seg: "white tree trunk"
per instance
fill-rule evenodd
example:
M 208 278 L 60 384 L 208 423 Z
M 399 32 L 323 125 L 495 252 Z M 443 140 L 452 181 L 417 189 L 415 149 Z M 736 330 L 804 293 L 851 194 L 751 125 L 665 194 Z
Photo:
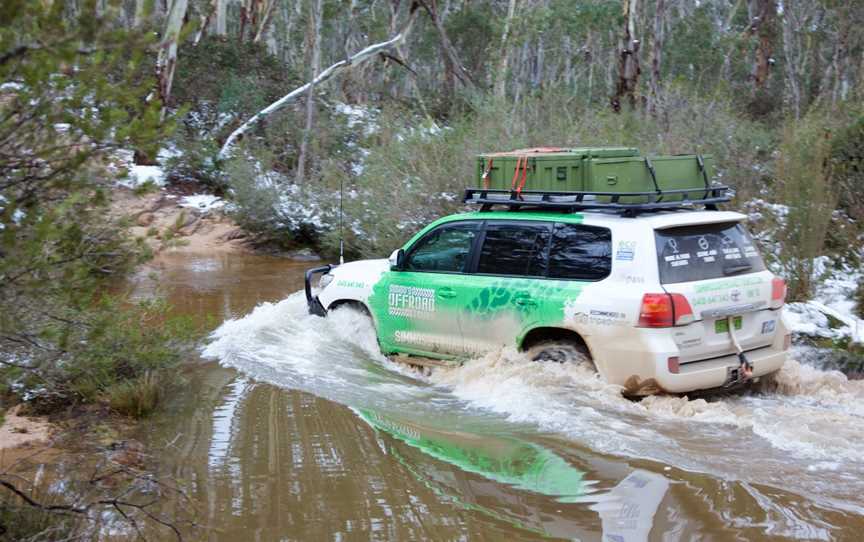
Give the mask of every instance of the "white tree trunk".
M 157 60 L 157 69 L 160 99 L 162 100 L 162 114 L 164 118 L 170 96 L 177 59 L 178 40 L 186 13 L 188 4 L 187 0 L 174 0 L 171 5 L 168 14 Z
M 369 46 L 347 59 L 339 61 L 325 69 L 313 80 L 293 90 L 254 115 L 231 133 L 220 150 L 219 157 L 224 159 L 235 142 L 240 137 L 259 121 L 282 109 L 296 98 L 309 91 L 311 87 L 319 85 L 345 70 L 374 58 L 378 53 L 388 49 L 403 41 L 410 31 L 417 14 L 414 9 L 400 32 L 386 41 L 377 43 Z
M 506 94 L 506 87 L 510 48 L 508 43 L 512 21 L 515 15 L 517 4 L 517 0 L 509 0 L 507 16 L 501 38 L 500 53 L 499 63 L 498 63 L 494 89 L 494 96 L 499 99 L 503 100 Z
M 227 6 L 228 0 L 216 0 L 215 21 L 215 34 L 221 36 L 227 35 Z
M 306 162 L 308 157 L 308 149 L 311 133 L 314 127 L 316 109 L 314 92 L 315 88 L 314 83 L 309 88 L 306 97 L 306 120 L 299 153 L 295 181 L 298 185 L 305 181 Z M 321 21 L 323 10 L 323 0 L 310 0 L 315 3 L 312 12 L 312 18 L 310 22 L 311 60 L 311 78 L 313 82 L 316 78 L 320 69 L 321 27 Z

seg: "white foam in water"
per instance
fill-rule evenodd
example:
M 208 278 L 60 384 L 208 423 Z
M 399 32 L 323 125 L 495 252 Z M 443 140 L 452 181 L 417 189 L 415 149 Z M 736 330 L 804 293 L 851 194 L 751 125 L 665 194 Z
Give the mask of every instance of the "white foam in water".
M 437 369 L 426 379 L 399 364 L 391 362 L 380 353 L 369 319 L 350 310 L 334 311 L 325 320 L 307 314 L 302 292 L 277 303 L 264 303 L 242 318 L 226 321 L 212 335 L 202 354 L 238 369 L 259 380 L 309 392 L 349 406 L 413 413 L 417 420 L 468 431 L 472 428 L 551 432 L 602 453 L 650 459 L 693 471 L 708 472 L 720 477 L 766 483 L 801 492 L 862 513 L 856 503 L 864 487 L 864 456 L 858 449 L 864 441 L 864 381 L 848 381 L 842 373 L 818 370 L 791 360 L 762 394 L 733 396 L 709 401 L 667 396 L 650 397 L 636 403 L 623 398 L 618 387 L 605 383 L 585 364 L 534 363 L 513 349 L 497 351 L 453 369 Z

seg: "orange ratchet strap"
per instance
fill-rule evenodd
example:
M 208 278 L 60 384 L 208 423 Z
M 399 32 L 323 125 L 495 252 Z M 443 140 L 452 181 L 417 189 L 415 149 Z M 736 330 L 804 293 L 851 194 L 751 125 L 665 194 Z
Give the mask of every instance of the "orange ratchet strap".
M 493 158 L 489 158 L 486 168 L 482 176 L 483 184 L 484 189 L 488 189 L 490 182 L 489 180 L 493 163 Z
M 517 193 L 517 197 L 521 197 L 521 192 L 525 185 L 527 178 L 528 156 L 523 157 L 522 170 L 522 175 L 520 183 L 516 191 Z

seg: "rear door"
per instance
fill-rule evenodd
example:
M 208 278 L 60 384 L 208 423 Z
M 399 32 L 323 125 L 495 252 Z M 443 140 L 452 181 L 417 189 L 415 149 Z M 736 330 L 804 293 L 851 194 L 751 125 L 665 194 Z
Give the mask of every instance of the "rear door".
M 547 287 L 550 283 L 545 278 L 547 272 L 549 243 L 552 233 L 552 223 L 540 221 L 515 220 L 511 221 L 491 220 L 486 222 L 473 268 L 474 272 L 464 277 L 465 304 L 461 313 L 461 327 L 466 349 L 473 353 L 479 353 L 506 345 L 516 345 L 516 339 L 524 330 L 533 326 L 542 315 L 542 310 L 548 296 Z
M 734 353 L 735 349 L 728 331 L 730 315 L 736 338 L 745 350 L 770 345 L 779 327 L 780 311 L 769 310 L 771 304 L 773 275 L 768 271 L 751 237 L 739 221 L 713 224 L 692 225 L 659 229 L 655 233 L 660 282 L 668 293 L 680 293 L 686 297 L 693 311 L 695 320 L 693 324 L 676 328 L 673 333 L 680 349 L 682 363 Z

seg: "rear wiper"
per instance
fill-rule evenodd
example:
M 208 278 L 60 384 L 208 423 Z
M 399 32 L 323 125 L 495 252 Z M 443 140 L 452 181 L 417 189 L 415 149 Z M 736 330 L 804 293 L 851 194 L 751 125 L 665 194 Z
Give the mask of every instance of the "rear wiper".
M 731 275 L 751 270 L 753 268 L 751 264 L 742 264 L 740 265 L 736 265 L 725 267 L 724 266 L 723 271 L 724 275 Z

